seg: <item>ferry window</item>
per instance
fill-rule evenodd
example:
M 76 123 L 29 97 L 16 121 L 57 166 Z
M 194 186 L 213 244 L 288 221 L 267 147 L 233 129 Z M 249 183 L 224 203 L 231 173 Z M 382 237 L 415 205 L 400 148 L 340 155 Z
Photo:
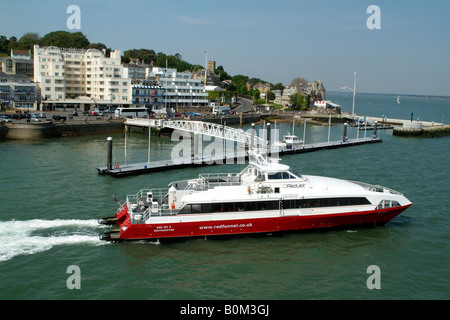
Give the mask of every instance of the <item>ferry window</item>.
M 201 213 L 201 205 L 199 204 L 192 204 L 191 207 L 191 213 Z
M 300 177 L 302 176 L 297 173 L 291 170 L 289 171 L 290 173 L 293 177 L 292 179 L 293 179 L 302 178 Z
M 283 179 L 296 179 L 290 175 L 289 172 L 284 172 L 282 173 Z
M 202 204 L 201 207 L 201 212 L 204 213 L 208 213 L 212 212 L 212 205 L 210 204 Z
M 320 199 L 319 201 L 319 205 L 317 206 L 322 207 L 327 207 L 328 205 L 328 199 Z
M 275 187 L 274 189 L 274 193 L 280 193 L 280 187 Z
M 212 207 L 212 211 L 215 212 L 223 212 L 222 208 L 222 204 L 220 203 L 216 204 L 213 204 Z
M 229 212 L 234 211 L 233 208 L 233 204 L 235 203 L 224 203 L 223 206 L 223 212 Z
M 189 204 L 187 205 L 186 205 L 180 210 L 179 214 L 187 214 L 191 213 L 191 205 Z
M 282 179 L 282 173 L 280 172 L 276 172 L 278 173 L 268 174 L 268 178 L 269 180 L 278 179 Z
M 328 202 L 329 204 L 329 206 L 338 206 L 339 204 L 339 203 L 338 199 L 336 199 L 330 198 Z
M 262 202 L 257 202 L 256 205 L 256 210 L 267 210 L 267 207 L 266 202 L 264 202 L 260 201 Z
M 283 208 L 286 209 L 296 208 L 296 200 L 283 200 Z
M 275 210 L 279 209 L 279 202 L 277 201 L 268 201 L 266 204 L 267 211 L 268 210 Z
M 254 181 L 264 181 L 263 175 L 260 173 L 258 173 L 258 174 Z
M 371 204 L 369 200 L 366 198 L 359 198 L 359 203 L 357 204 L 363 205 L 367 204 Z
M 255 210 L 255 203 L 253 202 L 248 202 L 246 203 L 245 204 L 245 211 L 251 211 Z

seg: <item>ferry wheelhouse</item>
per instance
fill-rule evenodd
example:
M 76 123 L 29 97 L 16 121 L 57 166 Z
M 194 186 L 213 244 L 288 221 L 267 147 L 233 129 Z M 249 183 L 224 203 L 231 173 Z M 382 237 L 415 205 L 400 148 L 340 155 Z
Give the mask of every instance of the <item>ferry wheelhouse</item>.
M 197 178 L 169 183 L 168 188 L 144 189 L 133 195 L 128 195 L 114 216 L 99 219 L 99 223 L 116 226 L 109 232 L 100 234 L 100 239 L 110 241 L 181 238 L 252 234 L 259 234 L 310 229 L 370 225 L 382 225 L 394 218 L 412 204 L 409 200 L 400 193 L 385 187 L 319 176 L 301 175 L 291 170 L 289 166 L 280 163 L 278 159 L 270 159 L 256 152 L 250 152 L 249 165 L 239 173 L 224 173 L 200 174 Z

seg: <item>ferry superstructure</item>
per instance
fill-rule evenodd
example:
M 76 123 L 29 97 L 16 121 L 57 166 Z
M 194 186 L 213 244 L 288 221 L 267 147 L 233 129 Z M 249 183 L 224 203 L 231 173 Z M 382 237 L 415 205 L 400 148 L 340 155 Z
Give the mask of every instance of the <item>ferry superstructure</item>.
M 143 189 L 133 195 L 129 195 L 113 217 L 100 218 L 98 223 L 116 226 L 109 232 L 100 234 L 100 239 L 111 241 L 136 240 L 159 240 L 179 238 L 238 235 L 247 234 L 268 234 L 277 232 L 349 226 L 383 225 L 413 204 L 403 194 L 388 188 L 333 178 L 297 174 L 287 165 L 280 163 L 279 159 L 271 159 L 257 151 L 249 150 L 249 165 L 239 173 L 224 173 L 200 174 L 198 178 L 173 182 L 165 189 Z

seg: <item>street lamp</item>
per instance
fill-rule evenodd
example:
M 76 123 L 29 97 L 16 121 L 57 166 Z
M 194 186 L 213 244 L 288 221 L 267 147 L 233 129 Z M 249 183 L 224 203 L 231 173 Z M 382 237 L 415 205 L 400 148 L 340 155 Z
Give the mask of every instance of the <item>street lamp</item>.
M 354 85 L 353 89 L 347 86 L 341 87 L 341 89 L 348 89 L 352 91 L 353 93 L 353 101 L 352 116 L 352 120 L 354 116 L 355 102 L 356 86 L 356 72 L 354 72 Z

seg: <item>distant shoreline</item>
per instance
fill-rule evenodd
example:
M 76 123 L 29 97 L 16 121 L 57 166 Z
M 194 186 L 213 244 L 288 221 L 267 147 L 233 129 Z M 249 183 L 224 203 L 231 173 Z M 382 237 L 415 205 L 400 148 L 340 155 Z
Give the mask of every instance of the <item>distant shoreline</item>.
M 374 93 L 360 92 L 355 93 L 358 95 L 367 95 L 388 96 L 392 96 L 394 97 L 399 96 L 403 98 L 422 98 L 437 99 L 450 100 L 450 96 L 432 95 L 409 94 L 393 93 Z M 327 93 L 346 95 L 350 94 L 346 91 L 327 91 Z

